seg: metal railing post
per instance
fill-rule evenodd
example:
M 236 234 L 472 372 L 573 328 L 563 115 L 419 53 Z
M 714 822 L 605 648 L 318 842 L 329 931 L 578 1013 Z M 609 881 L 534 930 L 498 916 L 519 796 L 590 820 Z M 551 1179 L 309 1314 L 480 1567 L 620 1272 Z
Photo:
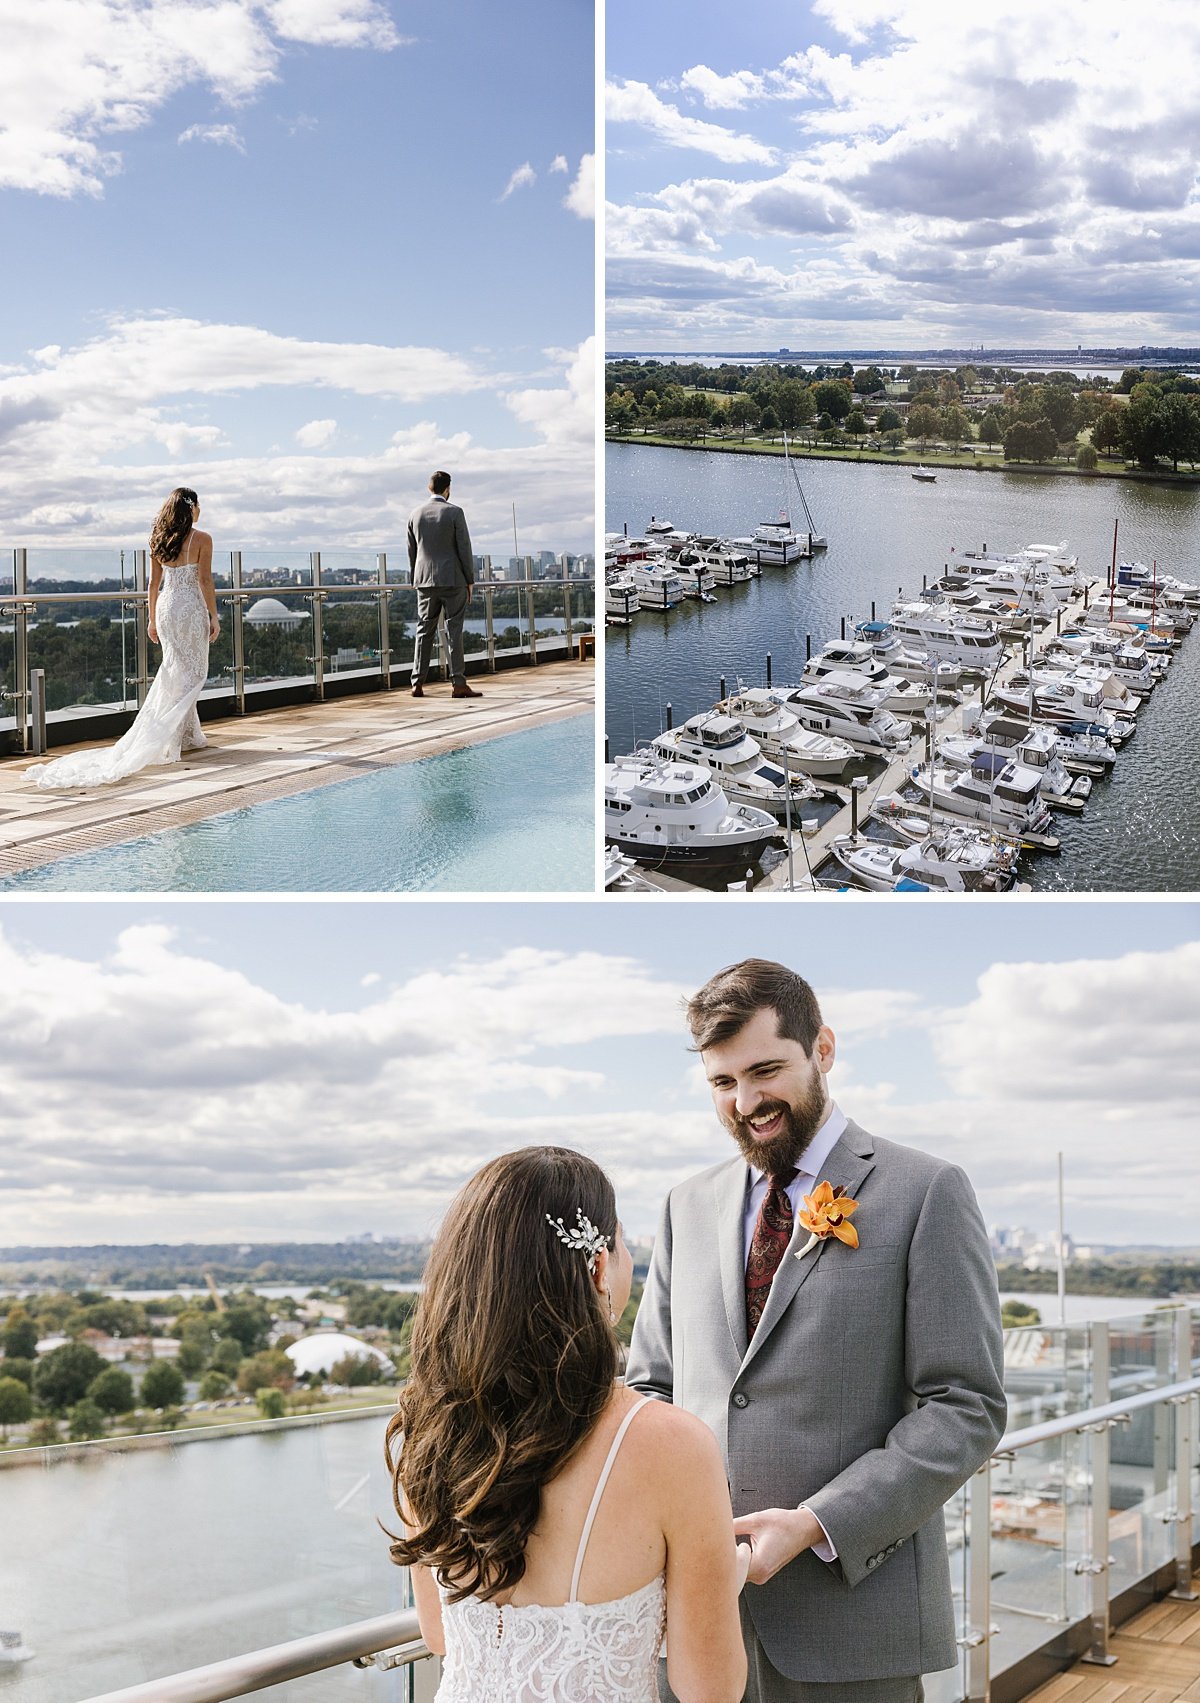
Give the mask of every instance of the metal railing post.
M 1196 1433 L 1195 1429 L 1196 1395 L 1187 1395 L 1175 1399 L 1175 1555 L 1176 1585 L 1169 1595 L 1176 1600 L 1195 1601 L 1198 1595 L 1192 1587 L 1193 1508 L 1192 1491 L 1192 1475 Z M 1192 1361 L 1190 1308 L 1180 1307 L 1175 1317 L 1175 1376 L 1177 1381 L 1190 1380 Z
M 143 705 L 149 686 L 150 654 L 148 632 L 148 553 L 145 548 L 133 551 L 134 586 L 137 599 L 135 606 L 135 692 L 138 709 Z
M 14 561 L 14 593 L 17 600 L 14 605 L 14 688 L 11 695 L 20 750 L 26 752 L 30 751 L 27 682 L 29 669 L 27 605 L 21 600 L 27 593 L 27 554 L 25 548 L 15 548 L 13 553 Z
M 574 639 L 572 618 L 568 555 L 565 551 L 559 558 L 561 565 L 564 608 L 566 651 L 567 658 L 572 657 L 574 650 Z
M 530 561 L 530 572 L 524 583 L 527 603 L 527 610 L 530 662 L 531 666 L 537 666 L 536 615 L 533 582 Z
M 1154 1413 L 1153 1436 L 1153 1496 L 1166 1498 L 1168 1489 L 1170 1465 L 1170 1414 L 1165 1406 L 1158 1406 Z M 1155 1374 L 1158 1385 L 1164 1385 L 1172 1380 L 1172 1361 L 1175 1344 L 1170 1316 L 1164 1312 L 1155 1315 L 1154 1330 Z
M 376 559 L 376 569 L 379 588 L 378 601 L 380 664 L 383 688 L 388 691 L 392 687 L 389 603 L 389 593 L 387 581 L 387 552 L 378 552 Z
M 46 708 L 45 675 L 44 669 L 39 668 L 30 670 L 30 722 L 31 726 L 30 747 L 31 752 L 36 755 L 44 755 L 47 749 L 46 736 Z
M 991 1460 L 969 1480 L 969 1603 L 965 1606 L 963 1642 L 967 1650 L 967 1703 L 990 1703 L 991 1583 Z
M 484 567 L 484 578 L 483 593 L 485 628 L 485 640 L 489 672 L 494 674 L 497 668 L 494 626 L 494 593 L 492 575 L 492 563 L 490 555 L 485 555 L 483 559 Z
M 242 556 L 240 550 L 230 551 L 232 596 L 230 625 L 233 687 L 236 712 L 240 715 L 246 712 L 244 605 L 242 590 Z
M 1111 1666 L 1118 1659 L 1109 1652 L 1109 1573 L 1112 1559 L 1109 1554 L 1111 1437 L 1114 1421 L 1089 1427 L 1091 1478 L 1091 1512 L 1089 1552 L 1077 1565 L 1076 1571 L 1091 1577 L 1091 1644 L 1081 1661 L 1094 1665 Z M 1091 1407 L 1105 1406 L 1110 1401 L 1111 1365 L 1109 1329 L 1106 1321 L 1093 1321 L 1090 1326 L 1092 1371 Z
M 314 694 L 318 701 L 324 700 L 325 660 L 323 626 L 323 590 L 321 586 L 321 555 L 319 551 L 310 553 L 312 623 L 313 627 L 313 651 L 310 660 L 313 666 Z

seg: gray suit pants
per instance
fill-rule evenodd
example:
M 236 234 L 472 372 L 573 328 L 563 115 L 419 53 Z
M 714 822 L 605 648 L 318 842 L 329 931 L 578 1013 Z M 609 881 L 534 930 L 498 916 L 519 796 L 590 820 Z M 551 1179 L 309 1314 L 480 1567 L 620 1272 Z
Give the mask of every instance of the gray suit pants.
M 472 589 L 468 586 L 446 587 L 417 588 L 418 621 L 414 652 L 412 680 L 414 684 L 423 683 L 428 676 L 439 615 L 445 618 L 450 654 L 451 675 L 454 684 L 465 684 L 466 679 L 463 644 L 463 625 Z
M 791 1680 L 780 1674 L 764 1653 L 743 1600 L 740 1605 L 742 1629 L 748 1655 L 748 1681 L 743 1703 L 923 1703 L 924 1693 L 920 1677 L 896 1678 L 836 1683 L 814 1683 Z M 659 1662 L 659 1696 L 662 1703 L 677 1703 L 667 1681 L 665 1660 Z

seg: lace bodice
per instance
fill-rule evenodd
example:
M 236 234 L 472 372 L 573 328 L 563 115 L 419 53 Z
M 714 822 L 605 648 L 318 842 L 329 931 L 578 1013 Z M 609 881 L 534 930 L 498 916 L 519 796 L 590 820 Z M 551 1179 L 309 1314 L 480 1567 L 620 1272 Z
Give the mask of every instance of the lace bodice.
M 665 1633 L 665 1575 L 661 1575 L 630 1595 L 592 1605 L 578 1600 L 578 1586 L 592 1525 L 616 1456 L 631 1421 L 648 1398 L 643 1398 L 625 1416 L 601 1473 L 581 1537 L 568 1601 L 558 1606 L 497 1604 L 472 1597 L 454 1605 L 441 1593 L 446 1655 L 436 1703 L 657 1703 L 657 1656 Z
M 162 662 L 135 721 L 116 744 L 105 749 L 76 752 L 30 769 L 29 773 L 40 788 L 49 789 L 107 784 L 127 778 L 150 765 L 178 761 L 182 750 L 202 748 L 206 743 L 195 706 L 208 676 L 209 614 L 200 583 L 198 560 L 186 560 L 164 567 L 156 608 L 157 629 L 162 648 Z

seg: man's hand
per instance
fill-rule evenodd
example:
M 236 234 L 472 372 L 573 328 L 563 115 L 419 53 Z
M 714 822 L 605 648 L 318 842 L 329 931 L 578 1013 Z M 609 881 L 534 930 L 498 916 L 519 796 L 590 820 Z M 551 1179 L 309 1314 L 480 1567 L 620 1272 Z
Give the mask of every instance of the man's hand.
M 753 1547 L 748 1579 L 751 1584 L 764 1584 L 798 1555 L 824 1539 L 824 1532 L 815 1515 L 804 1509 L 773 1508 L 734 1518 L 734 1532 L 738 1540 L 748 1539 Z

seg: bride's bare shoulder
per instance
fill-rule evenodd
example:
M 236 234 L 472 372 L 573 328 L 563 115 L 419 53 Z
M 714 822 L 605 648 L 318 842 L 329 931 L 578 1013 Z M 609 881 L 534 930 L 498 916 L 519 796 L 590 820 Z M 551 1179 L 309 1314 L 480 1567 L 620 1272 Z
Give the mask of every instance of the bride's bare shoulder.
M 200 529 L 195 528 L 192 535 L 199 545 L 212 545 L 212 535 Z
M 665 1461 L 672 1472 L 688 1473 L 699 1464 L 719 1455 L 718 1445 L 712 1431 L 704 1422 L 688 1411 L 659 1400 L 652 1400 L 645 1405 L 632 1429 L 632 1434 L 637 1435 L 641 1451 L 647 1456 L 652 1456 L 661 1463 Z

